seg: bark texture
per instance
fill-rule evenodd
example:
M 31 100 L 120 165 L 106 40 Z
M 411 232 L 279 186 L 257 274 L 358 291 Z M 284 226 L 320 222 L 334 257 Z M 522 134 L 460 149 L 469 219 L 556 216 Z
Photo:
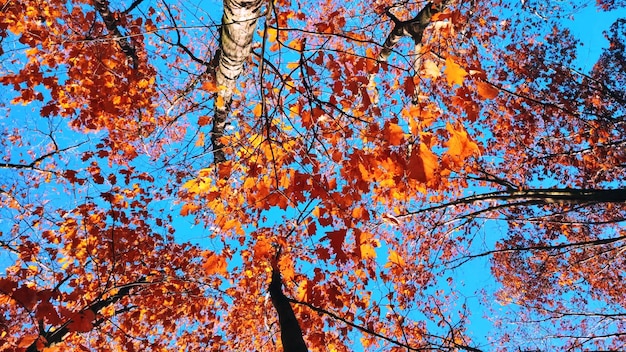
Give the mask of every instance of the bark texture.
M 282 278 L 277 266 L 273 264 L 272 279 L 269 289 L 271 300 L 278 314 L 281 333 L 281 339 L 284 352 L 308 352 L 307 346 L 303 338 L 302 331 L 288 299 L 284 294 L 282 290 Z
M 218 90 L 218 95 L 215 105 L 215 111 L 211 139 L 213 146 L 215 164 L 225 161 L 224 145 L 220 139 L 224 134 L 237 79 L 243 70 L 244 63 L 250 55 L 253 37 L 257 25 L 257 21 L 261 14 L 261 9 L 263 2 L 259 0 L 224 0 L 224 12 L 222 22 L 220 38 L 220 55 L 217 70 L 215 77 Z

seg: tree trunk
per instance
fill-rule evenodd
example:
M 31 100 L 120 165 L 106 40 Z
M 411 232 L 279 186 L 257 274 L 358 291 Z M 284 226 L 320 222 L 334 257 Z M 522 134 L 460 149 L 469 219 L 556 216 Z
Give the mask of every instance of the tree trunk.
M 303 338 L 301 329 L 291 306 L 287 298 L 282 291 L 282 280 L 277 265 L 273 265 L 272 280 L 269 289 L 271 300 L 279 316 L 279 321 L 281 332 L 281 339 L 284 352 L 307 352 L 308 350 Z
M 215 111 L 211 139 L 213 146 L 215 164 L 226 160 L 223 150 L 224 146 L 220 139 L 223 136 L 237 79 L 242 72 L 244 63 L 250 54 L 252 41 L 258 18 L 261 14 L 262 0 L 224 0 L 224 12 L 222 22 L 220 38 L 220 54 L 217 71 L 215 76 L 218 95 L 215 104 Z

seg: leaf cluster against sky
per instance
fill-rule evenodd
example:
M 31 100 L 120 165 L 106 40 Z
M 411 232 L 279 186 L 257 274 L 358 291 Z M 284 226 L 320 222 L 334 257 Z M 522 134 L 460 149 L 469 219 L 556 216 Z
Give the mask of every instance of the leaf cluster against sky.
M 279 329 L 267 292 L 275 249 L 282 248 L 279 269 L 310 350 L 404 350 L 623 349 L 625 342 L 624 232 L 625 192 L 624 108 L 625 104 L 624 20 L 617 20 L 606 34 L 609 44 L 594 64 L 582 69 L 577 59 L 581 43 L 565 29 L 566 18 L 577 13 L 588 2 L 538 1 L 434 1 L 446 9 L 433 15 L 418 46 L 408 37 L 396 44 L 386 63 L 376 59 L 393 24 L 386 12 L 407 21 L 427 5 L 421 1 L 395 3 L 385 0 L 352 3 L 279 0 L 263 7 L 249 55 L 230 105 L 219 93 L 214 74 L 222 3 L 145 1 L 7 1 L 0 3 L 0 82 L 7 93 L 0 97 L 2 158 L 0 165 L 0 258 L 4 271 L 0 279 L 0 350 L 277 350 Z M 464 291 L 459 272 L 484 258 L 489 262 L 477 280 L 497 280 L 497 285 L 478 293 Z M 212 142 L 215 109 L 230 108 L 224 135 Z M 484 314 L 493 318 L 489 336 L 478 336 L 472 329 Z M 623 1 L 597 2 L 598 11 L 624 7 Z M 216 144 L 226 160 L 216 163 Z

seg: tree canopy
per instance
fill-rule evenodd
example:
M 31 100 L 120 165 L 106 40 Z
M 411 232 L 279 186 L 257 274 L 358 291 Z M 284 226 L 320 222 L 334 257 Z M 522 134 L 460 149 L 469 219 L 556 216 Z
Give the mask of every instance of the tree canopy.
M 626 19 L 617 19 L 604 34 L 609 46 L 581 42 L 568 30 L 568 19 L 591 5 L 600 22 L 607 11 L 624 11 L 625 0 L 567 1 L 438 0 L 345 2 L 326 0 L 122 1 L 0 0 L 0 144 L 0 351 L 89 351 L 96 350 L 361 351 L 624 350 L 626 346 L 626 182 Z M 590 63 L 582 45 L 599 52 Z

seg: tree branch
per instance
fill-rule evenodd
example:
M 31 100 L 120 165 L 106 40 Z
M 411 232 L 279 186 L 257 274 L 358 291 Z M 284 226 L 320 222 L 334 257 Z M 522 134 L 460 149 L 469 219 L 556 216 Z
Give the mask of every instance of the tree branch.
M 103 19 L 104 22 L 107 29 L 117 42 L 123 53 L 131 59 L 133 69 L 137 69 L 138 65 L 138 57 L 135 48 L 131 44 L 127 37 L 121 33 L 117 26 L 117 20 L 109 8 L 109 0 L 95 0 L 94 6 Z

